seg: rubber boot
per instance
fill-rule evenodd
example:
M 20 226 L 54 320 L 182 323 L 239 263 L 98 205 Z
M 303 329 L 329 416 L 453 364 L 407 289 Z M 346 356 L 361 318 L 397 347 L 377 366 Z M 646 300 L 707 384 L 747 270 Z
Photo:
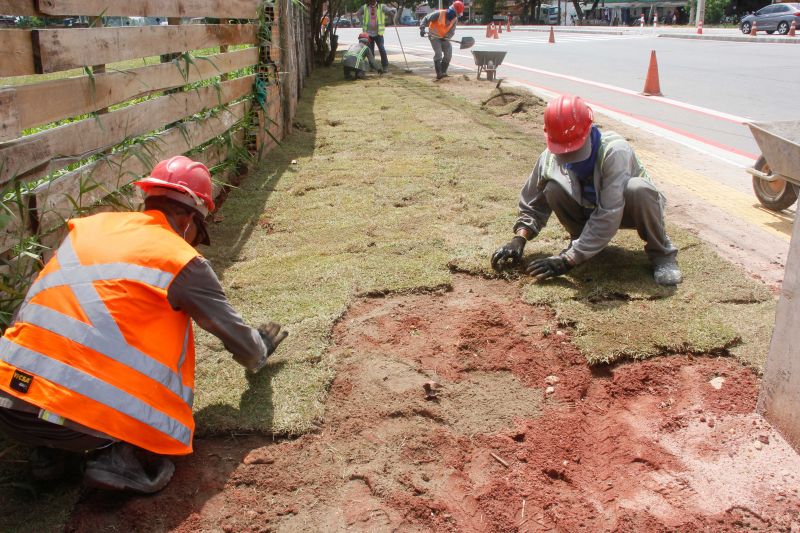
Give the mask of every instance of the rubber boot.
M 445 60 L 443 60 L 441 64 L 441 73 L 442 77 L 448 77 L 447 71 L 449 66 L 449 61 Z
M 434 64 L 436 73 L 436 80 L 440 80 L 443 77 L 441 65 L 441 60 L 434 60 Z
M 171 479 L 175 470 L 174 464 L 166 458 L 136 448 L 130 444 L 118 442 L 102 450 L 97 457 L 87 462 L 84 478 L 87 485 L 92 487 L 115 491 L 127 491 L 145 494 L 151 494 L 159 491 L 165 487 Z
M 669 262 L 657 265 L 654 268 L 654 280 L 658 285 L 667 286 L 673 286 L 682 282 L 682 274 L 678 266 L 677 262 L 673 260 Z

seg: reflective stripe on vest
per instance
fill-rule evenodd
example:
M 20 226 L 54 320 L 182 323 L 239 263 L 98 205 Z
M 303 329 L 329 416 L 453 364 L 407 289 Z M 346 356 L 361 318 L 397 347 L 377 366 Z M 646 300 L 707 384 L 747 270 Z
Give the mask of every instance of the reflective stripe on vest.
M 178 373 L 128 344 L 92 282 L 105 280 L 126 279 L 152 285 L 159 288 L 167 288 L 173 277 L 171 273 L 134 265 L 99 265 L 81 266 L 68 237 L 58 249 L 57 256 L 61 269 L 42 278 L 33 285 L 29 294 L 34 295 L 44 290 L 38 285 L 45 281 L 45 289 L 67 284 L 72 289 L 91 325 L 44 306 L 27 303 L 22 306 L 18 316 L 18 321 L 29 323 L 92 349 L 160 383 L 174 393 L 191 407 L 193 403 L 193 390 L 184 386 Z M 188 341 L 185 339 L 181 362 L 185 357 Z M 29 295 L 26 301 L 33 297 Z M 102 271 L 105 275 L 100 277 Z
M 437 18 L 429 24 L 430 33 L 437 37 L 445 37 L 450 30 L 456 24 L 457 17 L 454 17 L 448 24 L 446 14 L 448 10 L 439 10 L 439 14 Z
M 0 350 L 5 361 L 14 366 L 42 377 L 58 385 L 94 400 L 170 436 L 185 445 L 190 447 L 192 434 L 191 429 L 132 395 L 84 372 L 32 350 L 18 345 L 2 337 L 0 341 Z
M 361 65 L 364 61 L 364 57 L 366 54 L 368 49 L 366 46 L 362 46 L 357 53 L 353 53 L 349 50 L 345 53 L 345 57 L 356 57 L 356 62 L 354 68 L 362 70 Z
M 383 35 L 385 31 L 385 27 L 384 12 L 383 10 L 384 4 L 376 4 L 377 35 Z M 370 16 L 369 14 L 370 10 L 370 6 L 365 3 L 364 8 L 364 13 L 362 19 L 362 31 L 367 33 L 368 29 Z

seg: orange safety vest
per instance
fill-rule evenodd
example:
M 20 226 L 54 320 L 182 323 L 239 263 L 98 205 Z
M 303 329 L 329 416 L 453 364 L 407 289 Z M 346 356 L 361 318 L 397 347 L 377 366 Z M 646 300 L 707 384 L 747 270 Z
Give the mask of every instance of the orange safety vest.
M 439 14 L 437 18 L 429 23 L 430 33 L 435 37 L 443 38 L 455 24 L 458 17 L 454 17 L 448 24 L 446 17 L 447 10 L 438 10 Z
M 15 321 L 0 340 L 0 389 L 48 412 L 158 454 L 187 454 L 192 452 L 195 350 L 190 316 L 172 309 L 167 299 L 168 286 L 185 265 L 200 254 L 173 230 L 163 213 L 151 210 L 140 213 L 105 213 L 68 221 L 70 232 L 30 288 Z

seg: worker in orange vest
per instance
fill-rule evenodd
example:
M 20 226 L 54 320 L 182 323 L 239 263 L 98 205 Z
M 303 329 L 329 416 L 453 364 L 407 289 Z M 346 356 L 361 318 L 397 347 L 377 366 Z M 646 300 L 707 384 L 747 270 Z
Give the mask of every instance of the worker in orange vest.
M 421 20 L 419 28 L 421 37 L 426 36 L 426 26 L 428 30 L 428 36 L 434 52 L 434 63 L 437 81 L 447 76 L 447 71 L 452 55 L 452 46 L 449 39 L 453 37 L 458 20 L 464 10 L 464 5 L 461 0 L 455 0 L 449 8 L 431 12 Z
M 175 465 L 165 456 L 191 453 L 194 425 L 192 409 L 195 377 L 195 355 L 192 320 L 220 339 L 236 361 L 255 374 L 288 333 L 272 322 L 253 330 L 230 305 L 214 271 L 194 246 L 210 243 L 204 219 L 214 207 L 210 173 L 204 165 L 181 155 L 158 163 L 148 177 L 134 183 L 145 192 L 144 212 L 104 213 L 68 221 L 69 233 L 28 290 L 25 300 L 0 341 L 0 429 L 10 437 L 34 447 L 31 459 L 32 475 L 37 479 L 59 478 L 69 452 L 95 454 L 86 462 L 85 479 L 88 486 L 150 494 L 162 489 L 172 477 Z

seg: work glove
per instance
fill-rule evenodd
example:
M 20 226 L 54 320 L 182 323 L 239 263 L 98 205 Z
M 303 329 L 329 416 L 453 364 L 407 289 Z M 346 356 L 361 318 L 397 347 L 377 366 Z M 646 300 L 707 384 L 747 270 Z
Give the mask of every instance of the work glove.
M 527 274 L 534 276 L 538 282 L 550 278 L 560 276 L 569 271 L 573 267 L 561 253 L 560 255 L 536 260 L 530 263 L 526 269 Z
M 267 355 L 272 354 L 280 343 L 288 336 L 288 331 L 281 331 L 281 325 L 274 322 L 269 322 L 258 327 L 258 331 L 267 348 Z
M 425 37 L 426 35 L 426 28 L 424 27 L 420 27 L 420 35 L 421 37 Z
M 506 244 L 496 250 L 492 256 L 491 263 L 494 270 L 499 271 L 507 266 L 515 266 L 519 264 L 527 241 L 524 237 L 518 235 Z

